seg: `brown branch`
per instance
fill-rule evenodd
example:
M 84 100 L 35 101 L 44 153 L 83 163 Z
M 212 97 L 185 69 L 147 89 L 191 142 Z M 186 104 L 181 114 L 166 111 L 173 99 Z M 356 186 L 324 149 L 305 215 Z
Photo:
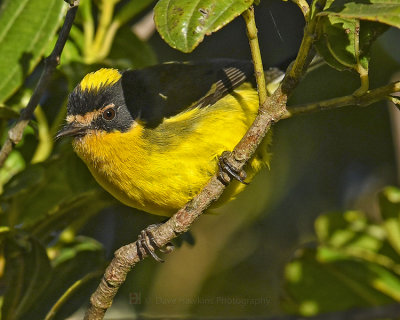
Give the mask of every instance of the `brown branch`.
M 297 85 L 314 55 L 312 44 L 316 25 L 315 18 L 308 23 L 298 55 L 278 89 L 260 106 L 258 115 L 249 130 L 227 158 L 231 166 L 239 172 L 255 152 L 258 146 L 273 123 L 280 120 L 286 113 L 286 104 L 288 97 Z M 140 259 L 137 250 L 136 241 L 118 249 L 106 270 L 103 278 L 90 300 L 90 305 L 85 315 L 85 319 L 102 319 L 110 306 L 116 293 L 125 280 L 128 273 Z M 215 201 L 219 198 L 227 185 L 221 182 L 216 173 L 200 193 L 175 214 L 165 223 L 152 230 L 155 241 L 159 247 L 163 247 L 180 234 L 187 231 L 195 220 Z M 323 8 L 325 0 L 317 0 L 321 5 L 314 8 Z M 258 60 L 254 69 L 260 64 Z M 141 257 L 148 256 L 142 252 Z M 315 17 L 316 11 L 311 16 Z
M 60 57 L 66 42 L 75 17 L 80 0 L 64 0 L 70 5 L 63 25 L 60 31 L 57 41 L 53 50 L 49 56 L 45 60 L 45 66 L 41 76 L 37 85 L 26 107 L 22 110 L 19 118 L 16 123 L 8 132 L 8 136 L 0 151 L 0 167 L 2 167 L 12 150 L 14 146 L 20 142 L 22 138 L 24 129 L 32 118 L 35 109 L 39 103 L 44 91 L 48 85 L 51 79 L 53 73 L 60 62 Z

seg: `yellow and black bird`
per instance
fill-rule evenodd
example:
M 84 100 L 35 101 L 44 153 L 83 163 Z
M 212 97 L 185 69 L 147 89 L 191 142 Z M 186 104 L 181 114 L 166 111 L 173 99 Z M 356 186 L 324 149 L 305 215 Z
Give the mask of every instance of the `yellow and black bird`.
M 74 149 L 84 162 L 100 185 L 124 204 L 158 215 L 170 216 L 197 194 L 218 169 L 218 157 L 225 151 L 232 151 L 252 123 L 258 111 L 258 96 L 254 85 L 252 64 L 246 61 L 226 60 L 214 60 L 206 62 L 186 63 L 168 63 L 139 70 L 119 71 L 115 69 L 103 69 L 87 74 L 70 95 L 67 108 L 66 124 L 56 137 L 72 136 Z M 269 160 L 267 137 L 246 167 L 248 182 Z M 233 181 L 216 204 L 216 206 L 233 198 L 246 186 L 238 181 Z

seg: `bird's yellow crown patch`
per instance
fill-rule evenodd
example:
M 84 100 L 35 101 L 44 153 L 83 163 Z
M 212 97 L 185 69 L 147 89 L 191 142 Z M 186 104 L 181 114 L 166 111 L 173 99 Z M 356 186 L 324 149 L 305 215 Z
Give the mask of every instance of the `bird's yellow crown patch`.
M 80 86 L 82 90 L 98 90 L 100 87 L 115 84 L 121 77 L 121 75 L 117 69 L 106 68 L 102 68 L 95 72 L 90 73 L 85 76 L 82 80 Z

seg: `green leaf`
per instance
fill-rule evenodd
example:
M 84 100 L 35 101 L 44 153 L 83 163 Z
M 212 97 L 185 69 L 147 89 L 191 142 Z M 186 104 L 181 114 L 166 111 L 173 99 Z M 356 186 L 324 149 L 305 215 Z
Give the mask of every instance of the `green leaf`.
M 326 61 L 329 64 L 340 71 L 348 69 L 356 69 L 357 65 L 357 54 L 355 44 L 357 40 L 358 43 L 358 32 L 355 31 L 359 26 L 357 21 L 353 19 L 345 19 L 334 16 L 328 16 L 320 19 L 319 24 L 319 37 L 316 43 L 316 47 L 319 53 Z
M 104 250 L 101 244 L 95 240 L 87 237 L 80 236 L 75 238 L 73 242 L 64 244 L 58 248 L 59 253 L 55 253 L 56 257 L 52 262 L 53 267 L 52 272 L 46 276 L 50 281 L 46 289 L 40 297 L 40 302 L 30 312 L 36 315 L 38 319 L 43 319 L 50 309 L 75 282 L 81 279 L 90 273 L 102 270 L 105 264 L 105 259 Z M 56 319 L 65 319 L 89 300 L 90 295 L 93 291 L 98 283 L 102 273 L 95 277 L 91 277 L 91 281 L 81 284 L 77 290 L 62 301 L 63 305 L 56 314 Z
M 191 52 L 203 39 L 205 35 L 209 35 L 223 27 L 251 6 L 254 0 L 160 0 L 154 8 L 156 27 L 162 38 L 172 47 L 184 52 Z
M 48 44 L 53 38 L 56 31 L 61 21 L 67 5 L 63 1 L 57 0 L 4 0 L 0 7 L 0 102 L 5 100 L 9 97 L 22 85 L 25 78 L 33 69 L 39 61 Z
M 51 268 L 49 260 L 45 249 L 40 242 L 33 238 L 29 238 L 22 240 L 8 239 L 6 244 L 6 277 L 8 285 L 4 298 L 2 310 L 2 319 L 22 319 L 23 314 L 29 311 L 35 304 L 48 285 L 50 280 Z
M 400 284 L 400 278 L 392 275 L 385 269 L 374 264 L 353 259 L 339 259 L 335 261 L 326 261 L 320 257 L 328 255 L 319 251 L 327 249 L 321 248 L 317 250 L 311 249 L 306 249 L 292 262 L 287 265 L 285 272 L 286 284 L 286 288 L 292 299 L 293 304 L 286 307 L 305 316 L 310 316 L 319 313 L 342 310 L 357 307 L 393 303 L 392 296 Z
M 384 225 L 373 224 L 369 222 L 364 214 L 358 211 L 348 211 L 344 213 L 332 213 L 324 214 L 318 217 L 315 223 L 315 227 L 316 233 L 321 244 L 330 249 L 330 250 L 321 251 L 330 255 L 323 258 L 328 261 L 340 259 L 357 258 L 375 263 L 384 266 L 400 275 L 400 265 L 396 265 L 399 261 L 399 256 L 387 240 L 387 233 Z
M 356 30 L 357 24 L 356 20 L 345 19 L 338 17 L 328 17 L 324 26 L 324 33 L 326 37 L 326 43 L 329 50 L 336 60 L 345 67 L 349 68 L 353 68 L 357 64 L 355 47 L 356 35 L 357 37 Z
M 337 212 L 325 214 L 318 217 L 315 223 L 315 227 L 316 233 L 320 242 L 321 243 L 337 249 L 350 249 L 368 250 L 374 252 L 379 251 L 382 246 L 382 241 L 385 237 L 385 232 L 382 227 L 375 225 L 369 224 L 364 214 L 358 211 L 349 211 L 342 213 Z
M 2 309 L 2 319 L 29 319 L 34 320 L 44 319 L 46 314 L 54 304 L 65 292 L 69 287 L 89 273 L 96 272 L 91 278 L 92 281 L 86 281 L 71 295 L 64 301 L 64 307 L 57 312 L 57 319 L 65 319 L 80 306 L 87 301 L 100 275 L 96 277 L 97 271 L 102 270 L 105 263 L 104 250 L 100 243 L 90 238 L 84 237 L 76 237 L 73 242 L 61 245 L 57 248 L 57 252 L 52 253 L 57 257 L 50 263 L 46 251 L 42 244 L 33 237 L 25 238 L 21 233 L 15 238 L 7 237 L 5 245 L 6 268 L 5 279 L 8 286 L 4 298 Z
M 400 0 L 359 0 L 355 1 L 337 0 L 332 2 L 331 6 L 318 15 L 335 15 L 343 18 L 347 18 L 365 20 L 373 21 L 389 25 L 400 28 Z
M 321 243 L 327 243 L 335 247 L 339 247 L 353 239 L 355 235 L 355 231 L 348 228 L 349 220 L 353 220 L 354 216 L 359 224 L 359 228 L 362 228 L 365 224 L 365 217 L 360 213 L 356 211 L 351 211 L 345 214 L 335 212 L 321 215 L 317 219 L 315 223 L 315 228 L 318 238 Z
M 368 19 L 361 13 L 368 8 L 364 8 L 367 1 L 363 4 L 363 1 L 350 2 L 348 1 L 337 0 L 327 2 L 327 9 L 318 14 L 320 17 L 318 28 L 318 38 L 315 45 L 319 53 L 326 61 L 330 65 L 340 71 L 350 69 L 357 71 L 361 75 L 365 75 L 368 68 L 370 57 L 370 47 L 377 37 L 387 30 L 388 26 L 382 23 L 378 17 L 379 13 L 374 13 L 375 19 Z M 341 13 L 349 4 L 352 9 L 353 15 Z M 368 1 L 367 7 L 381 6 L 385 1 L 380 1 L 374 5 Z M 390 3 L 394 1 L 386 1 Z M 396 2 L 400 5 L 400 1 Z
M 294 260 L 287 265 L 285 278 L 287 291 L 292 299 L 286 303 L 286 308 L 292 312 L 296 312 L 306 316 L 314 315 L 319 313 L 342 310 L 369 305 L 377 305 L 400 302 L 400 190 L 394 187 L 387 187 L 379 194 L 379 201 L 381 213 L 380 222 L 371 222 L 364 213 L 357 211 L 339 212 L 324 214 L 318 217 L 315 223 L 315 229 L 318 239 L 315 249 L 306 248 L 299 250 Z
M 102 245 L 97 241 L 91 238 L 80 236 L 75 238 L 73 243 L 69 243 L 63 247 L 52 262 L 53 266 L 57 268 L 64 264 L 68 261 L 73 261 L 77 262 L 77 258 L 79 261 L 79 255 L 83 252 L 98 252 L 102 255 L 104 254 Z
M 339 16 L 331 15 L 326 16 L 322 16 L 319 22 L 318 33 L 318 39 L 315 44 L 319 53 L 326 61 L 330 65 L 338 70 L 342 71 L 348 69 L 352 69 L 362 74 L 361 69 L 368 70 L 370 55 L 370 47 L 377 37 L 387 30 L 387 26 L 378 23 L 366 21 L 360 21 L 356 19 L 343 18 Z

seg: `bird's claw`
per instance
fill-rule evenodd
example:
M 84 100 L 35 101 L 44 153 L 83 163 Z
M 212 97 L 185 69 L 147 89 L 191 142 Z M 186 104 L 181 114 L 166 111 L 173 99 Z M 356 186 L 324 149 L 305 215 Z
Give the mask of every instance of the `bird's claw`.
M 152 224 L 145 229 L 141 231 L 136 242 L 137 251 L 139 256 L 140 260 L 142 260 L 146 254 L 151 256 L 151 257 L 158 262 L 164 262 L 164 260 L 159 257 L 155 252 L 158 248 L 163 253 L 171 253 L 174 249 L 174 245 L 170 242 L 165 245 L 162 249 L 156 242 L 152 230 L 158 226 L 158 224 Z
M 228 156 L 229 156 L 230 152 L 226 151 L 225 150 L 219 158 L 218 156 L 218 161 L 219 173 L 218 175 L 221 181 L 225 184 L 229 183 L 231 179 L 232 178 L 233 178 L 244 184 L 248 184 L 245 180 L 247 176 L 246 172 L 242 169 L 238 171 L 230 164 Z

